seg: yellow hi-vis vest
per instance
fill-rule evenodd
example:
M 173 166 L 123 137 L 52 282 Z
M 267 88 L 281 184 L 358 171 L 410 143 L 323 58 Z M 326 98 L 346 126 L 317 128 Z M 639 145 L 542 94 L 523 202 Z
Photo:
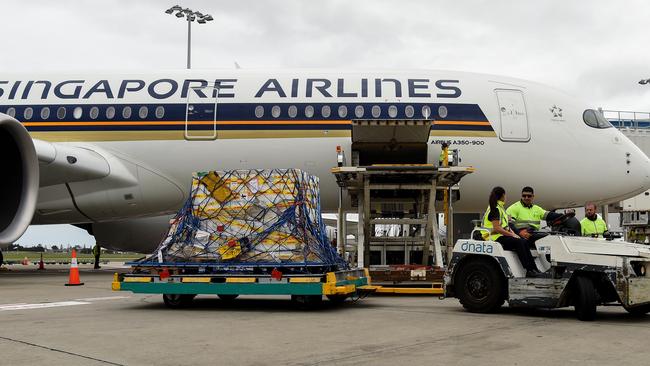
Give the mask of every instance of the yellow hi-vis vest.
M 536 230 L 539 230 L 541 225 L 541 220 L 545 219 L 546 211 L 538 205 L 533 205 L 529 208 L 524 206 L 520 200 L 507 208 L 506 212 L 515 222 L 515 228 L 519 230 L 526 227 L 531 226 Z
M 602 238 L 605 231 L 607 231 L 607 225 L 605 221 L 599 216 L 597 216 L 596 220 L 593 221 L 586 217 L 580 221 L 581 226 L 582 236 L 593 236 L 597 235 L 597 236 Z
M 494 232 L 492 222 L 488 218 L 490 211 L 489 205 L 483 217 L 483 227 L 490 229 L 490 234 L 483 232 L 483 239 L 488 240 L 494 241 L 502 236 L 502 234 Z M 504 201 L 498 201 L 497 206 L 498 211 L 499 211 L 501 227 L 507 230 L 508 226 L 508 217 L 504 208 Z

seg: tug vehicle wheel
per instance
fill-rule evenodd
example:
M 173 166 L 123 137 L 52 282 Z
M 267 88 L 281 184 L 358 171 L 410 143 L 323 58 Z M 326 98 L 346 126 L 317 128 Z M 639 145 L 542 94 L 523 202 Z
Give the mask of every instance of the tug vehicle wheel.
M 486 259 L 478 258 L 462 265 L 456 277 L 455 284 L 455 289 L 456 295 L 464 308 L 471 312 L 482 313 L 487 313 L 492 312 L 502 306 L 505 300 L 504 291 L 504 279 L 498 268 L 492 263 Z
M 574 305 L 577 318 L 583 321 L 591 321 L 596 318 L 597 300 L 597 294 L 593 282 L 589 277 L 583 276 L 576 277 L 573 285 Z
M 224 301 L 231 301 L 235 299 L 240 295 L 236 294 L 218 294 L 219 299 L 223 300 Z
M 192 301 L 196 295 L 188 294 L 163 294 L 163 300 L 166 306 L 173 309 L 177 309 L 185 307 L 189 305 Z
M 628 307 L 624 307 L 627 312 L 634 316 L 643 316 L 650 312 L 650 305 L 640 305 L 642 306 Z

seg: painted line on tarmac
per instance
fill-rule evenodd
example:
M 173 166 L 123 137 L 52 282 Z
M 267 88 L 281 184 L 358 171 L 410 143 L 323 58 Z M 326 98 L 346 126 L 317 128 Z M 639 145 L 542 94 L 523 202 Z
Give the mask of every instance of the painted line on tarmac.
M 109 297 L 105 297 L 85 298 L 77 299 L 69 301 L 53 302 L 37 303 L 25 303 L 3 304 L 0 305 L 0 312 L 5 311 L 25 310 L 38 309 L 50 308 L 55 307 L 60 307 L 82 305 L 86 305 L 90 304 L 94 301 L 101 301 L 112 300 L 127 299 L 131 296 L 111 296 Z
M 82 358 L 99 362 L 111 365 L 124 366 L 123 364 L 116 363 L 109 361 L 80 354 L 72 352 L 54 348 L 20 340 L 7 337 L 0 336 L 0 340 L 4 340 L 22 344 L 51 351 L 65 354 Z
M 27 304 L 10 304 L 0 305 L 0 312 L 5 311 L 24 310 L 39 309 L 57 307 L 84 305 L 91 304 L 90 302 L 74 301 L 64 301 L 60 302 L 39 303 Z
M 112 296 L 108 297 L 101 297 L 89 298 L 85 298 L 75 299 L 75 301 L 89 302 L 96 301 L 114 300 L 125 299 L 131 298 L 131 296 Z

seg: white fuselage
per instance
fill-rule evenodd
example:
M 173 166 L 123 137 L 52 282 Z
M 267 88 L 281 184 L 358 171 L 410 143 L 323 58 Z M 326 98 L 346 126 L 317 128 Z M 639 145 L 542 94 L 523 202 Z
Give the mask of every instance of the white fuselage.
M 197 71 L 193 70 L 139 75 L 13 75 L 0 78 L 0 112 L 12 115 L 26 126 L 33 138 L 113 155 L 164 177 L 187 195 L 193 171 L 259 168 L 300 168 L 320 177 L 322 208 L 333 212 L 338 204 L 337 187 L 330 170 L 336 163 L 336 146 L 342 146 L 347 153 L 351 151 L 350 121 L 354 119 L 434 119 L 429 141 L 429 163 L 437 162 L 442 141 L 448 141 L 451 149 L 459 149 L 463 165 L 475 166 L 476 172 L 461 182 L 461 200 L 454 205 L 457 212 L 483 212 L 491 187 L 501 185 L 506 189 L 510 202 L 517 199 L 522 186 L 534 186 L 538 205 L 548 209 L 582 205 L 586 201 L 611 202 L 632 196 L 650 187 L 650 162 L 644 154 L 615 128 L 593 128 L 583 122 L 583 112 L 592 107 L 550 87 L 521 80 L 480 74 L 444 71 L 261 71 L 235 70 Z M 77 204 L 88 209 L 85 220 L 72 210 L 56 212 L 57 205 L 70 206 L 63 189 L 41 188 L 35 223 L 87 223 L 87 216 L 98 222 L 138 216 L 166 215 L 181 206 L 179 199 L 162 209 L 145 204 L 124 214 L 106 213 L 91 206 L 102 204 L 82 197 L 91 189 L 78 182 L 69 184 L 72 195 L 79 195 Z M 142 197 L 155 190 L 155 185 L 140 188 Z M 47 207 L 48 215 L 42 215 L 38 207 Z

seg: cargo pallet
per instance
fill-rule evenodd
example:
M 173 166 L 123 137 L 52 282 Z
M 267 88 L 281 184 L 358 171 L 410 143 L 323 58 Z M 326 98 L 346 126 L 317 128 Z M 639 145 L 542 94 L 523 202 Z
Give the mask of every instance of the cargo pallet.
M 196 295 L 215 295 L 224 300 L 232 300 L 241 295 L 290 295 L 292 300 L 302 305 L 314 305 L 321 301 L 323 295 L 333 302 L 339 303 L 352 296 L 367 294 L 376 290 L 370 283 L 368 271 L 363 269 L 343 270 L 320 273 L 295 273 L 278 275 L 268 274 L 257 274 L 244 271 L 216 273 L 196 273 L 199 271 L 187 271 L 188 266 L 157 266 L 138 267 L 131 274 L 115 274 L 112 286 L 113 291 L 130 291 L 134 293 L 161 294 L 166 305 L 171 308 L 180 308 L 188 305 Z M 250 269 L 256 268 L 250 264 L 246 267 Z

